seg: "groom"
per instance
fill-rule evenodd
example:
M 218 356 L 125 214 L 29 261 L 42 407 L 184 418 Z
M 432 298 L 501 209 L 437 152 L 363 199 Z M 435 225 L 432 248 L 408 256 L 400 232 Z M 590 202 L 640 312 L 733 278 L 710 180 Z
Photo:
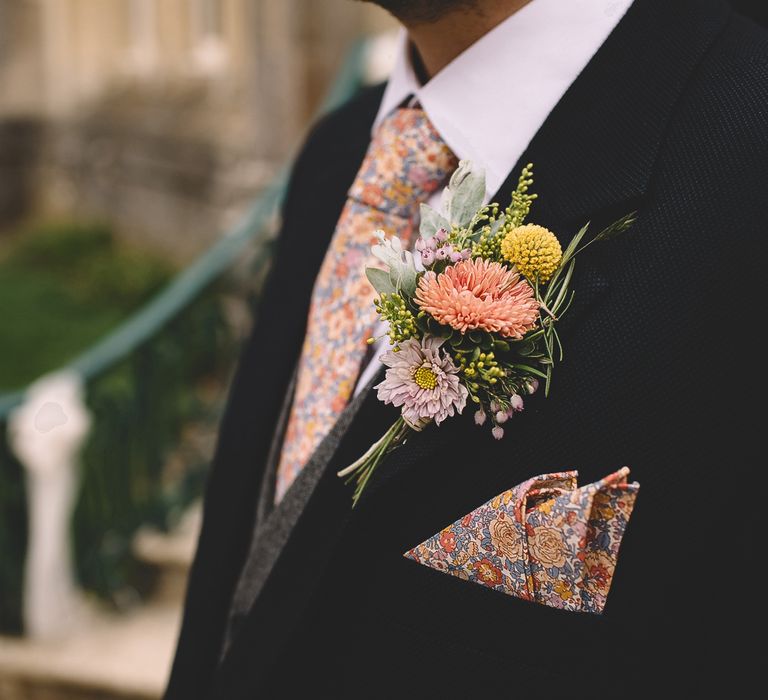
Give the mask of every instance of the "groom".
M 380 0 L 404 25 L 396 64 L 388 85 L 371 89 L 316 124 L 293 168 L 273 270 L 263 294 L 256 326 L 234 382 L 206 494 L 205 515 L 167 698 L 424 697 L 628 696 L 661 690 L 738 689 L 750 670 L 749 627 L 761 602 L 758 475 L 762 437 L 751 407 L 764 349 L 760 346 L 768 201 L 768 34 L 718 0 Z M 631 231 L 580 256 L 573 283 L 574 303 L 560 326 L 567 352 L 549 397 L 531 395 L 498 442 L 472 423 L 470 412 L 418 434 L 381 465 L 354 511 L 350 491 L 334 474 L 363 453 L 398 415 L 379 401 L 371 387 L 381 380 L 381 345 L 366 353 L 372 294 L 361 273 L 371 230 L 382 227 L 408 241 L 420 202 L 433 202 L 460 158 L 485 168 L 489 201 L 507 202 L 523 164 L 534 162 L 536 200 L 529 220 L 553 230 L 564 245 L 588 219 L 593 230 L 635 209 L 639 217 Z M 586 484 L 627 464 L 642 485 L 603 615 L 567 612 L 528 602 L 434 571 L 402 557 L 404 553 L 487 500 L 534 475 L 574 468 Z M 398 201 L 369 195 L 375 190 L 400 192 Z

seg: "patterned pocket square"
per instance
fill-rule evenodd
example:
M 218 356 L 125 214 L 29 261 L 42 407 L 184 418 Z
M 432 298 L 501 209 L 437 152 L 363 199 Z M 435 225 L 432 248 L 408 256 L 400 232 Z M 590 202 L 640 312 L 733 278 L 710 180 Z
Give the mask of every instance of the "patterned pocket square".
M 610 587 L 622 538 L 634 506 L 639 484 L 626 482 L 630 469 L 625 467 L 601 480 L 578 488 L 576 471 L 554 473 L 536 476 L 502 493 L 407 552 L 404 556 L 437 570 L 471 582 L 480 583 L 513 596 L 557 608 L 602 614 Z

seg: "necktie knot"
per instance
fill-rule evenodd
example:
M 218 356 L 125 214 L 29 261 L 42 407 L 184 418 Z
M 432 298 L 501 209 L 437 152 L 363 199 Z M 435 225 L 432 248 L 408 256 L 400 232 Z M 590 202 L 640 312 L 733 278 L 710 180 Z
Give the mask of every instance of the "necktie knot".
M 423 110 L 418 108 L 400 108 L 385 118 L 375 132 L 365 159 L 356 179 L 349 192 L 350 199 L 388 215 L 410 220 L 414 218 L 420 204 L 428 199 L 444 182 L 457 165 L 456 157 L 444 142 Z

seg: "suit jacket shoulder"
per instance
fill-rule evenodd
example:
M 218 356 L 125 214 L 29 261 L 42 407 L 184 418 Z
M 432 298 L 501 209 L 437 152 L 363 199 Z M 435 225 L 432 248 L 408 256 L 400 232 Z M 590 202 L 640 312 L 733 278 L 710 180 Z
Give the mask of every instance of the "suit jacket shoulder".
M 679 105 L 681 114 L 685 114 L 690 121 L 688 125 L 691 136 L 697 140 L 697 145 L 716 151 L 722 156 L 737 158 L 745 157 L 750 151 L 752 157 L 764 156 L 768 147 L 768 31 L 749 20 L 734 14 L 725 30 L 706 55 L 693 75 Z

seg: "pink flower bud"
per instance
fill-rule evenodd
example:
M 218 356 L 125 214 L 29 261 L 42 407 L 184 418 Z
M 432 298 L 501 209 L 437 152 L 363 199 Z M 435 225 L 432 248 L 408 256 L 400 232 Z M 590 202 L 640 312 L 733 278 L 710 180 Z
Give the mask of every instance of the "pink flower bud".
M 477 426 L 482 426 L 486 422 L 487 416 L 485 412 L 481 408 L 475 412 L 474 416 L 474 420 Z
M 415 245 L 415 247 L 414 245 L 416 251 L 421 252 L 425 250 L 427 246 L 427 244 L 424 238 L 420 237 L 416 240 Z
M 465 249 L 461 251 L 461 258 L 465 260 L 469 259 L 471 256 L 471 250 L 469 249 Z
M 506 411 L 498 411 L 495 415 L 496 422 L 500 424 L 501 424 L 505 423 L 508 419 L 509 417 Z
M 526 388 L 529 395 L 534 394 L 537 390 L 539 386 L 539 382 L 536 378 L 532 378 L 527 381 Z
M 421 251 L 421 261 L 424 266 L 427 267 L 433 264 L 435 259 L 435 255 L 434 251 L 429 249 L 424 249 L 426 250 Z
M 448 259 L 449 255 L 448 246 L 443 246 L 438 249 L 435 253 L 435 258 L 442 261 Z
M 434 238 L 440 243 L 445 242 L 448 238 L 448 231 L 442 227 L 435 233 Z
M 492 430 L 492 434 L 495 439 L 498 440 L 502 439 L 504 435 L 504 430 L 503 428 L 499 426 L 495 426 Z
M 524 402 L 521 396 L 515 394 L 515 395 L 511 396 L 510 401 L 510 408 L 514 411 L 519 412 L 523 410 L 524 406 Z
M 490 407 L 491 411 L 495 413 L 501 410 L 501 406 L 496 400 L 492 400 L 490 403 Z

